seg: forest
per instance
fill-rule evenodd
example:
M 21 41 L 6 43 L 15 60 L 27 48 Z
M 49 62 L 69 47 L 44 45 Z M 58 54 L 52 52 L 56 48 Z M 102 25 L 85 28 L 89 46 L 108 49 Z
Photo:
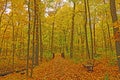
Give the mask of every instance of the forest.
M 0 80 L 120 80 L 120 22 L 120 0 L 0 0 Z

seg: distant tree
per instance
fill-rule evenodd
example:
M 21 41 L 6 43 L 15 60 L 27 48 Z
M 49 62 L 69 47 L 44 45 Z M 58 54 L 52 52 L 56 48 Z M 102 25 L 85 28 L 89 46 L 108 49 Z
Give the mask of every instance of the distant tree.
M 74 23 L 75 11 L 75 7 L 76 5 L 74 1 L 73 2 L 73 9 L 72 13 L 73 11 L 72 15 L 72 19 L 71 32 L 71 36 L 70 49 L 70 58 L 74 57 L 73 56 L 73 48 L 74 36 Z
M 14 61 L 15 53 L 15 31 L 14 18 L 13 11 L 14 13 L 14 2 L 12 0 L 12 63 L 13 69 L 14 71 L 14 67 L 15 59 Z
M 5 6 L 0 15 L 0 31 L 2 26 L 1 25 L 3 15 L 5 12 L 7 8 L 7 6 L 8 0 L 5 0 Z M 1 49 L 3 42 L 3 38 L 2 38 L 0 46 L 0 56 L 2 52 L 2 47 Z M 5 30 L 6 30 L 6 29 L 5 28 Z

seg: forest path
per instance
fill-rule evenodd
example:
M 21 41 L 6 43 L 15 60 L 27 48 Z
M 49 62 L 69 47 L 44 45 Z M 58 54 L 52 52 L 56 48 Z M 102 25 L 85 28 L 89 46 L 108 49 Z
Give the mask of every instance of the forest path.
M 41 65 L 41 69 L 40 67 L 34 71 L 35 73 L 33 74 L 38 74 L 40 75 L 35 75 L 35 77 L 43 80 L 72 80 L 70 79 L 75 80 L 79 80 L 83 77 L 80 77 L 83 75 L 79 76 L 81 75 L 77 73 L 81 73 L 81 72 L 83 69 L 81 65 L 74 64 L 72 61 L 64 59 L 65 58 L 62 58 L 60 54 L 58 54 L 54 56 L 56 57 L 49 62 Z
M 107 63 L 105 60 L 100 62 L 104 62 L 102 63 L 101 63 L 97 66 L 95 67 L 93 72 L 87 72 L 85 68 L 83 67 L 81 63 L 77 64 L 76 64 L 71 60 L 62 58 L 61 55 L 57 54 L 54 59 L 50 60 L 52 61 L 44 62 L 38 66 L 34 69 L 33 78 L 29 78 L 28 80 L 120 80 L 120 72 L 119 74 L 118 69 L 116 65 L 114 66 L 109 66 L 105 63 Z M 2 77 L 0 77 L 0 80 L 26 80 L 26 76 L 25 74 L 15 73 L 13 74 L 12 74 Z
M 116 66 L 112 67 L 114 66 L 110 67 L 109 66 L 107 67 L 106 68 L 104 63 L 102 63 L 96 67 L 95 67 L 93 72 L 87 72 L 87 71 L 83 66 L 81 63 L 77 64 L 76 64 L 71 60 L 66 59 L 62 58 L 60 54 L 58 54 L 54 56 L 56 57 L 49 62 L 45 63 L 44 62 L 41 66 L 41 67 L 36 68 L 34 72 L 34 80 L 104 80 L 108 74 L 110 80 L 116 80 L 120 79 L 120 77 L 116 76 L 116 75 L 120 74 L 117 72 L 117 68 Z M 112 76 L 109 76 L 110 75 Z

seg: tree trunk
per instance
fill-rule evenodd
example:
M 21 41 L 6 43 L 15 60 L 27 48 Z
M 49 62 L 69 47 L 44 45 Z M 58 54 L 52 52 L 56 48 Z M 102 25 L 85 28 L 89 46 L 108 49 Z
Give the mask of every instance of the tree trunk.
M 87 4 L 86 0 L 84 0 L 85 12 L 85 21 L 84 25 L 85 33 L 86 45 L 86 51 L 88 55 L 89 60 L 90 59 L 90 55 L 88 43 L 87 30 Z
M 38 13 L 40 13 L 39 17 L 40 16 L 39 20 L 39 24 L 40 30 L 39 28 L 40 32 L 39 30 L 40 34 L 40 39 L 39 37 L 40 41 L 40 60 L 42 63 L 43 55 L 43 48 L 42 35 L 42 31 L 41 18 L 41 11 L 43 10 L 39 9 L 42 10 Z M 41 5 L 41 0 L 40 3 Z
M 94 40 L 93 44 L 94 56 L 96 53 L 96 13 L 95 13 L 93 25 L 93 40 L 94 38 L 93 42 Z
M 118 20 L 116 12 L 115 0 L 110 0 L 110 8 L 112 19 L 113 24 L 114 23 Z M 116 53 L 118 61 L 119 72 L 120 70 L 120 41 L 116 40 L 115 43 L 116 49 Z M 117 26 L 117 28 L 113 27 L 114 35 L 115 36 L 119 29 Z M 120 37 L 119 35 L 117 39 L 119 39 Z M 120 33 L 118 33 L 119 34 L 120 36 Z
M 34 11 L 34 18 L 33 31 L 32 42 L 33 40 L 32 47 L 32 62 L 31 73 L 30 77 L 32 77 L 33 73 L 34 65 L 35 65 L 34 61 L 35 55 L 35 33 L 36 21 L 36 14 L 35 16 L 36 12 L 35 10 Z M 35 9 L 35 8 L 36 0 L 34 0 L 34 9 Z
M 54 44 L 53 41 L 54 41 L 54 22 L 53 22 L 53 25 L 52 25 L 52 36 L 51 36 L 51 52 L 53 56 L 51 57 L 54 58 L 55 57 L 55 54 L 54 55 L 53 48 L 54 48 Z M 56 21 L 54 20 L 54 21 Z M 55 16 L 54 16 L 55 17 Z M 54 19 L 55 19 L 55 18 Z
M 39 63 L 39 37 L 38 32 L 39 34 L 38 29 L 38 20 L 37 18 L 36 27 L 36 48 L 35 55 L 36 53 L 35 58 L 35 65 L 38 65 Z M 38 16 L 37 17 L 38 19 Z
M 14 12 L 13 5 L 14 5 L 12 1 L 12 67 L 14 72 L 14 64 L 15 60 L 14 62 L 15 52 L 15 30 L 14 21 L 13 10 Z
M 73 8 L 72 21 L 71 33 L 71 37 L 70 50 L 70 58 L 74 57 L 73 56 L 73 48 L 74 36 L 74 23 L 75 11 L 75 5 L 76 7 L 75 2 L 73 2 L 74 6 L 73 4 Z
M 91 44 L 91 58 L 93 59 L 94 58 L 93 49 L 93 40 L 92 33 L 93 35 L 92 31 L 91 18 L 90 9 L 89 4 L 89 0 L 87 0 L 87 2 L 88 14 L 89 22 L 90 32 Z
M 28 25 L 28 38 L 27 51 L 27 59 L 26 72 L 27 80 L 28 78 L 28 74 L 29 62 L 29 56 L 30 44 L 30 23 L 31 19 L 30 8 L 30 0 L 28 2 L 28 22 L 29 20 Z
M 39 63 L 39 35 L 37 34 L 39 34 L 38 30 L 40 30 L 38 28 L 39 24 L 38 19 L 39 15 L 38 17 L 39 12 L 38 14 L 39 10 L 37 0 L 34 0 L 34 12 L 35 16 L 33 17 L 36 17 L 35 21 L 36 33 L 36 37 L 35 44 L 36 48 L 35 53 L 35 65 L 38 65 Z

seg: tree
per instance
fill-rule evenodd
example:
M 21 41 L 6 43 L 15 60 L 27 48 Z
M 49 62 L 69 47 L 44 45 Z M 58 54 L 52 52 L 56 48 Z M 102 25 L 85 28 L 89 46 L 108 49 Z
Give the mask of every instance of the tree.
M 33 71 L 35 64 L 35 60 L 34 62 L 35 58 L 35 33 L 36 21 L 36 0 L 34 0 L 34 18 L 33 29 L 32 42 L 32 61 L 31 74 L 30 76 L 32 77 L 33 73 Z
M 7 8 L 7 4 L 8 0 L 5 0 L 5 6 L 0 15 L 0 31 L 2 26 L 1 25 L 3 15 Z M 2 47 L 1 49 L 3 41 L 3 37 L 1 41 L 0 52 L 0 56 L 2 52 Z
M 117 33 L 119 35 L 117 36 L 115 41 L 116 53 L 118 61 L 119 72 L 120 70 L 120 43 L 119 39 L 120 39 L 119 27 L 115 27 L 117 26 L 113 27 L 114 35 L 115 37 Z M 117 14 L 116 13 L 116 9 L 115 0 L 110 0 L 110 8 L 112 19 L 113 24 L 114 23 L 118 21 Z
M 38 20 L 39 15 L 38 17 L 39 12 L 38 1 L 36 0 L 34 0 L 34 10 L 35 20 L 35 24 L 36 32 L 34 33 L 36 33 L 35 46 L 36 46 L 35 49 L 36 49 L 35 52 L 35 65 L 38 65 L 39 63 L 39 18 Z
M 28 78 L 28 74 L 29 64 L 29 56 L 30 44 L 30 23 L 31 19 L 30 8 L 30 0 L 28 2 L 28 39 L 27 43 L 28 41 L 27 50 L 27 60 L 26 73 L 26 74 Z
M 70 58 L 74 57 L 73 56 L 73 48 L 74 36 L 74 23 L 75 11 L 75 5 L 76 7 L 74 0 L 73 2 L 73 8 L 72 19 L 71 32 L 71 37 L 70 50 Z
M 42 13 L 42 5 L 41 0 L 40 1 L 40 7 L 39 12 L 40 16 L 39 14 L 40 17 L 37 17 L 40 19 L 38 19 L 39 21 L 39 25 L 40 29 L 39 28 L 40 37 L 39 35 L 40 39 L 39 37 L 40 41 L 40 60 L 42 63 L 43 55 L 43 47 L 42 34 L 42 19 L 41 21 L 42 17 L 41 19 Z
M 13 7 L 14 4 L 12 0 L 12 50 L 13 48 L 12 52 L 13 54 L 12 55 L 12 59 L 13 65 L 12 63 L 13 69 L 14 71 L 14 65 L 15 59 L 14 61 L 15 53 L 15 31 L 14 18 L 13 12 L 14 10 L 14 5 Z
M 88 14 L 89 22 L 90 32 L 91 44 L 91 56 L 92 60 L 94 56 L 93 53 L 93 40 L 92 33 L 93 35 L 92 30 L 91 17 L 90 11 L 89 0 L 86 0 L 87 4 Z
M 87 4 L 86 0 L 84 0 L 85 13 L 85 21 L 84 25 L 85 33 L 86 45 L 86 51 L 88 55 L 89 60 L 90 59 L 90 55 L 88 42 L 88 38 L 87 33 L 88 35 L 87 30 Z

